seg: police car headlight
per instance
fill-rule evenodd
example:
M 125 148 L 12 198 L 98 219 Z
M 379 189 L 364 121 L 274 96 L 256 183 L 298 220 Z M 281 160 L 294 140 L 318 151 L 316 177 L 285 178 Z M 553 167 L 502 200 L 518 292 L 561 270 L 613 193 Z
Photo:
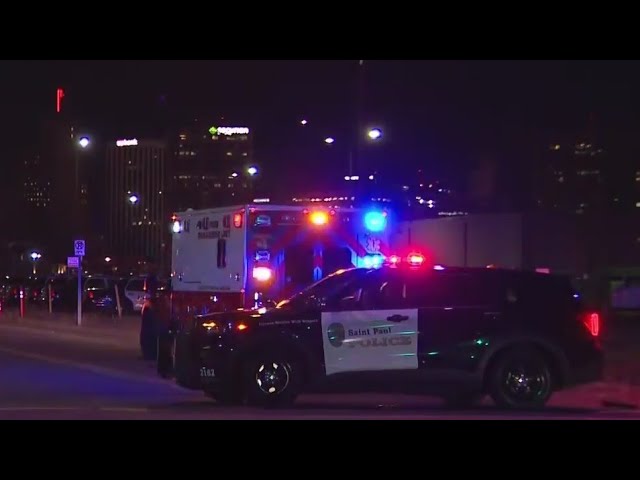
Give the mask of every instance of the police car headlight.
M 206 321 L 206 322 L 201 323 L 201 327 L 208 333 L 214 334 L 218 334 L 221 333 L 221 327 L 215 322 L 210 321 Z

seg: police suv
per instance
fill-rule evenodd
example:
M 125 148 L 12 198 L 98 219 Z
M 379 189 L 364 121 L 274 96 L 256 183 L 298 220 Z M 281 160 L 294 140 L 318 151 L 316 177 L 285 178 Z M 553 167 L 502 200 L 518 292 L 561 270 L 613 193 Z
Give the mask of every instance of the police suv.
M 378 391 L 439 395 L 452 405 L 466 406 L 487 393 L 500 407 L 531 408 L 544 406 L 553 392 L 571 385 L 599 380 L 604 362 L 599 339 L 600 313 L 584 310 L 568 279 L 550 275 L 492 269 L 469 269 L 426 266 L 418 254 L 402 259 L 395 257 L 381 268 L 356 268 L 338 271 L 272 308 L 207 314 L 195 317 L 193 326 L 177 335 L 174 356 L 174 371 L 178 385 L 192 389 L 200 389 L 220 403 L 271 406 L 289 406 L 302 391 Z

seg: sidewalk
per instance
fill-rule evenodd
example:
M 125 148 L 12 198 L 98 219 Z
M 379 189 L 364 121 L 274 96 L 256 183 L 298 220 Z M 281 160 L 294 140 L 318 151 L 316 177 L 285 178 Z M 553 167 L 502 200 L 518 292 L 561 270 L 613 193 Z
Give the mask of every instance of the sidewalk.
M 76 325 L 76 315 L 67 313 L 53 313 L 32 311 L 24 318 L 20 318 L 18 311 L 3 311 L 0 315 L 0 329 L 9 329 L 23 331 L 36 332 L 44 334 L 62 335 L 75 338 L 89 340 L 105 344 L 128 345 L 137 345 L 139 341 L 140 321 L 140 316 L 124 316 L 120 318 L 88 313 L 83 315 L 81 327 Z

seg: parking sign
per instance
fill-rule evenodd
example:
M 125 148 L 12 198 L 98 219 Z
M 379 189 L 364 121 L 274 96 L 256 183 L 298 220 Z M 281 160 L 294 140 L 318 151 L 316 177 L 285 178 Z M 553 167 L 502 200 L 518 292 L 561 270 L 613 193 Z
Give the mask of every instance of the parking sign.
M 74 255 L 78 257 L 82 257 L 85 256 L 85 241 L 83 240 L 75 240 L 74 243 Z

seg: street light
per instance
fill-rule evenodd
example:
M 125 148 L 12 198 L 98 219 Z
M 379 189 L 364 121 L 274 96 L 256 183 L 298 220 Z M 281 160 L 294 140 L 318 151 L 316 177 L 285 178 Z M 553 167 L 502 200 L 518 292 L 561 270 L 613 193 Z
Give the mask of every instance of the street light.
M 326 137 L 328 138 L 325 138 L 324 142 L 329 145 L 333 144 L 335 141 L 335 139 L 331 137 Z
M 81 137 L 78 142 L 79 146 L 84 149 L 88 147 L 90 143 L 90 141 L 88 137 Z
M 30 254 L 30 258 L 32 259 L 33 265 L 33 270 L 32 268 L 33 275 L 36 275 L 36 263 L 42 256 L 39 252 L 35 252 L 35 251 Z
M 252 166 L 247 169 L 247 173 L 251 176 L 255 176 L 258 172 L 258 169 L 254 166 Z
M 137 204 L 139 201 L 138 195 L 132 194 L 128 197 L 128 201 L 133 205 Z
M 367 133 L 367 136 L 372 140 L 377 140 L 381 138 L 382 136 L 382 130 L 378 128 L 372 128 L 374 129 L 370 129 Z
M 304 119 L 300 121 L 300 124 L 303 125 L 303 126 L 308 124 L 308 121 L 305 119 Z
M 112 260 L 112 258 L 108 256 L 107 255 L 104 259 L 104 260 L 106 263 L 110 263 Z

